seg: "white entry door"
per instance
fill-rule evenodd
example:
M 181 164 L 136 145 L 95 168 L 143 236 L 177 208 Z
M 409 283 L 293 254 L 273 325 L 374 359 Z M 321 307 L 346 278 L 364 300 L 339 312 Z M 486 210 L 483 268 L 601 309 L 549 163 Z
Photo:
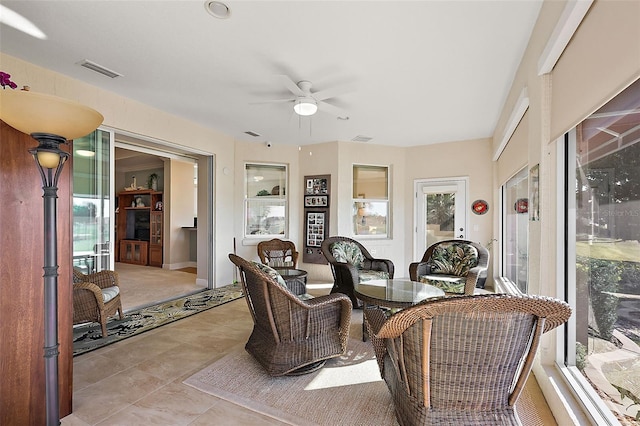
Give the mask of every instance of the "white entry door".
M 421 258 L 427 248 L 436 242 L 451 239 L 466 239 L 467 221 L 466 211 L 467 201 L 467 188 L 468 182 L 466 178 L 424 180 L 416 181 L 416 211 L 415 216 L 416 220 L 415 259 Z

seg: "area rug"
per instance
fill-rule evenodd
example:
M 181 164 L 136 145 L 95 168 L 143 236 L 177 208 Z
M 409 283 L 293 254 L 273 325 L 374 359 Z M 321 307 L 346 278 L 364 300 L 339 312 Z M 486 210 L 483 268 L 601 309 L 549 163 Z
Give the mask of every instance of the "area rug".
M 304 426 L 311 425 L 356 425 L 397 426 L 391 396 L 380 375 L 371 343 L 349 338 L 347 353 L 343 357 L 330 360 L 319 371 L 307 375 L 275 378 L 268 376 L 259 364 L 241 347 L 185 380 L 184 383 L 201 391 L 285 423 Z M 533 375 L 531 375 L 515 407 L 524 426 L 549 426 L 557 424 Z
M 347 352 L 344 356 L 327 361 L 323 368 L 314 373 L 298 376 L 289 376 L 273 378 L 267 375 L 260 365 L 242 348 L 234 351 L 187 379 L 184 383 L 206 393 L 226 400 L 282 422 L 297 425 L 397 425 L 395 418 L 392 400 L 386 385 L 381 379 L 371 343 L 350 338 Z
M 121 321 L 117 315 L 109 319 L 107 323 L 108 336 L 103 339 L 100 324 L 96 323 L 91 323 L 75 326 L 73 330 L 73 357 L 82 354 L 150 330 L 243 297 L 241 286 L 235 284 L 201 292 L 125 313 Z

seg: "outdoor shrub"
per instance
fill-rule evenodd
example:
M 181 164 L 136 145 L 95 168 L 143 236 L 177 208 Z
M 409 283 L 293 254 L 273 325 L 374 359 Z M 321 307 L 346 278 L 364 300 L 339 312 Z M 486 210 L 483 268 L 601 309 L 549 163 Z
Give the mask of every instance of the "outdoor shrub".
M 577 268 L 579 273 L 585 274 L 588 281 L 589 294 L 590 302 L 600 337 L 606 340 L 611 340 L 614 325 L 618 317 L 617 311 L 619 300 L 615 295 L 611 294 L 617 292 L 620 279 L 620 262 L 608 260 L 580 257 L 577 260 Z
M 621 292 L 632 294 L 640 294 L 640 262 L 632 262 L 626 261 L 622 262 L 619 287 Z

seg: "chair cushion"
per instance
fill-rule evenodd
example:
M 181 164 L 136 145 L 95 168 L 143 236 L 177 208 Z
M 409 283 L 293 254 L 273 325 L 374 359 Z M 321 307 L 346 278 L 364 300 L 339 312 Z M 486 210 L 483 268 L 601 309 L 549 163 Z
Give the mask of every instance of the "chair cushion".
M 453 243 L 444 243 L 435 247 L 429 262 L 431 274 L 442 274 L 463 277 L 467 276 L 470 268 L 477 266 L 478 262 L 478 253 L 476 248 L 468 244 L 455 242 Z
M 419 277 L 419 281 L 426 284 L 432 285 L 441 289 L 447 293 L 453 293 L 464 294 L 466 278 L 457 276 L 438 274 L 433 275 L 423 275 Z
M 279 273 L 274 269 L 269 266 L 264 264 L 260 262 L 252 261 L 252 264 L 275 280 L 278 284 L 284 288 L 288 289 L 285 281 Z
M 117 286 L 110 286 L 112 287 L 107 287 L 102 289 L 103 302 L 106 303 L 113 299 L 115 297 L 119 294 L 119 287 Z
M 373 280 L 384 279 L 388 279 L 389 275 L 387 271 L 367 270 L 358 270 L 358 274 L 359 282 L 363 282 Z
M 337 262 L 353 264 L 356 268 L 360 269 L 364 260 L 364 256 L 361 251 L 357 244 L 349 241 L 340 241 L 332 244 L 330 248 L 332 254 Z

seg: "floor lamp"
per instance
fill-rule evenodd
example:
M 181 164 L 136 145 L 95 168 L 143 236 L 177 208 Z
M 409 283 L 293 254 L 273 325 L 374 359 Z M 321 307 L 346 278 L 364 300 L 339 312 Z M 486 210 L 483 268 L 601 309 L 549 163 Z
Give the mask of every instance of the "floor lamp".
M 103 116 L 93 109 L 71 101 L 53 96 L 26 91 L 0 90 L 0 119 L 21 132 L 29 134 L 40 144 L 29 151 L 33 156 L 42 179 L 44 207 L 44 339 L 46 424 L 46 426 L 60 425 L 58 382 L 58 277 L 57 248 L 57 187 L 58 179 L 69 154 L 60 149 L 60 144 L 66 144 L 70 140 L 84 136 L 96 129 L 103 122 Z

